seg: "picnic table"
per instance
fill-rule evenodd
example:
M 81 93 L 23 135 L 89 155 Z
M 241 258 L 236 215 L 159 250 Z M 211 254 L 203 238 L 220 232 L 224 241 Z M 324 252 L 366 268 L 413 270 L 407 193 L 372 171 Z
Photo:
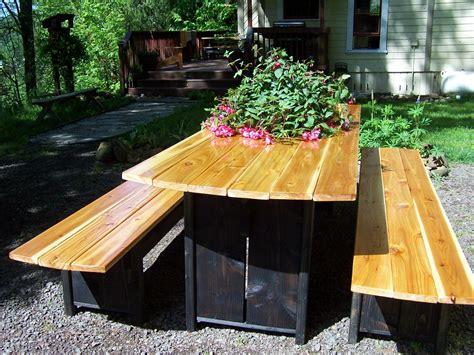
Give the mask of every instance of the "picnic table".
M 123 179 L 184 192 L 185 238 L 186 321 L 188 330 L 194 330 L 199 322 L 294 334 L 298 344 L 304 343 L 305 335 L 311 248 L 317 203 L 321 201 L 352 201 L 356 199 L 360 106 L 348 106 L 354 119 L 349 132 L 341 132 L 335 136 L 314 142 L 295 140 L 265 146 L 263 142 L 236 136 L 228 138 L 217 138 L 206 131 L 201 131 L 123 173 Z

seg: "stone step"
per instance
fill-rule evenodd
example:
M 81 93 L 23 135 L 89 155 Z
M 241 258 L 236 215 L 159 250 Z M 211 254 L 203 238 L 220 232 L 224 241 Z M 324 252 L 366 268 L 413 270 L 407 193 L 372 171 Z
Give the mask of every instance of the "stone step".
M 203 89 L 207 89 L 211 87 L 218 88 L 227 88 L 239 86 L 240 80 L 234 79 L 182 79 L 178 80 L 172 79 L 143 79 L 141 80 L 137 80 L 137 87 L 145 87 L 149 88 L 153 87 L 162 88 L 180 88 Z
M 163 70 L 159 71 L 152 71 L 148 72 L 149 79 L 155 79 L 159 80 L 174 79 L 178 80 L 193 79 L 233 79 L 234 75 L 234 72 L 230 70 L 216 70 L 212 71 L 200 70 L 191 71 L 181 70 Z
M 150 87 L 134 87 L 132 88 L 128 88 L 128 95 L 139 96 L 143 95 L 146 96 L 185 96 L 189 93 L 200 89 L 185 87 Z M 213 91 L 217 95 L 223 95 L 227 93 L 227 88 L 221 87 L 207 87 L 206 90 Z

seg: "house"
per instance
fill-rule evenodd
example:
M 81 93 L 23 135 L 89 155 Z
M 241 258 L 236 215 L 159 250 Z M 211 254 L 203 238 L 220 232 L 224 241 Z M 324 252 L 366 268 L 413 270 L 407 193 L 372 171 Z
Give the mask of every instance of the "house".
M 299 42 L 306 43 L 306 49 L 312 47 L 307 43 L 315 39 L 318 47 L 316 55 L 320 63 L 330 71 L 348 71 L 351 75 L 349 86 L 354 92 L 389 92 L 393 94 L 424 94 L 455 91 L 474 91 L 474 0 L 468 0 L 239 0 L 238 15 L 238 29 L 241 36 L 247 35 L 259 43 L 267 43 L 268 47 Z M 274 28 L 279 21 L 294 21 L 303 20 L 305 27 L 287 28 L 286 42 L 278 39 L 272 31 L 286 32 L 285 28 Z M 297 21 L 293 25 L 303 25 Z

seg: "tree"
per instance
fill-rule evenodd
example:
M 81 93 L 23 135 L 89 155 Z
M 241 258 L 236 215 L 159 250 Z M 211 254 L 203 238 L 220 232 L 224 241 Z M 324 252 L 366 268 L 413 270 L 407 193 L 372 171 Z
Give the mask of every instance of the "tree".
M 3 0 L 2 1 L 3 6 L 16 25 L 17 30 L 20 34 L 22 38 L 24 65 L 25 84 L 27 96 L 29 100 L 33 96 L 37 89 L 36 70 L 36 60 L 34 36 L 32 0 L 18 0 L 9 1 Z

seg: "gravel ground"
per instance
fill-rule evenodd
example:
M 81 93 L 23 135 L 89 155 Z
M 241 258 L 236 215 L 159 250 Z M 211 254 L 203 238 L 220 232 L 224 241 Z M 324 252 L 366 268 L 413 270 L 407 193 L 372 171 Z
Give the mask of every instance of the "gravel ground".
M 183 246 L 181 221 L 145 259 L 147 295 L 146 308 L 149 319 L 142 327 L 133 326 L 127 318 L 116 314 L 84 311 L 70 318 L 63 314 L 61 285 L 58 272 L 12 261 L 7 258 L 8 251 L 18 246 L 120 183 L 120 174 L 127 166 L 105 166 L 94 163 L 95 144 L 49 149 L 33 147 L 19 158 L 0 161 L 1 204 L 0 245 L 0 352 L 134 352 L 208 352 L 212 351 L 241 352 L 429 352 L 433 350 L 429 344 L 377 338 L 364 338 L 356 345 L 346 344 L 349 322 L 350 298 L 350 279 L 355 209 L 353 204 L 337 204 L 332 214 L 323 206 L 320 214 L 322 218 L 315 233 L 313 263 L 311 274 L 310 299 L 308 313 L 308 343 L 303 346 L 296 346 L 292 337 L 214 327 L 200 327 L 198 331 L 190 333 L 185 330 Z M 456 165 L 447 179 L 435 182 L 438 192 L 471 267 L 474 263 L 472 182 L 474 173 L 474 165 Z M 451 317 L 448 348 L 451 352 L 474 353 L 474 307 L 455 307 Z M 332 253 L 337 249 L 337 257 Z

